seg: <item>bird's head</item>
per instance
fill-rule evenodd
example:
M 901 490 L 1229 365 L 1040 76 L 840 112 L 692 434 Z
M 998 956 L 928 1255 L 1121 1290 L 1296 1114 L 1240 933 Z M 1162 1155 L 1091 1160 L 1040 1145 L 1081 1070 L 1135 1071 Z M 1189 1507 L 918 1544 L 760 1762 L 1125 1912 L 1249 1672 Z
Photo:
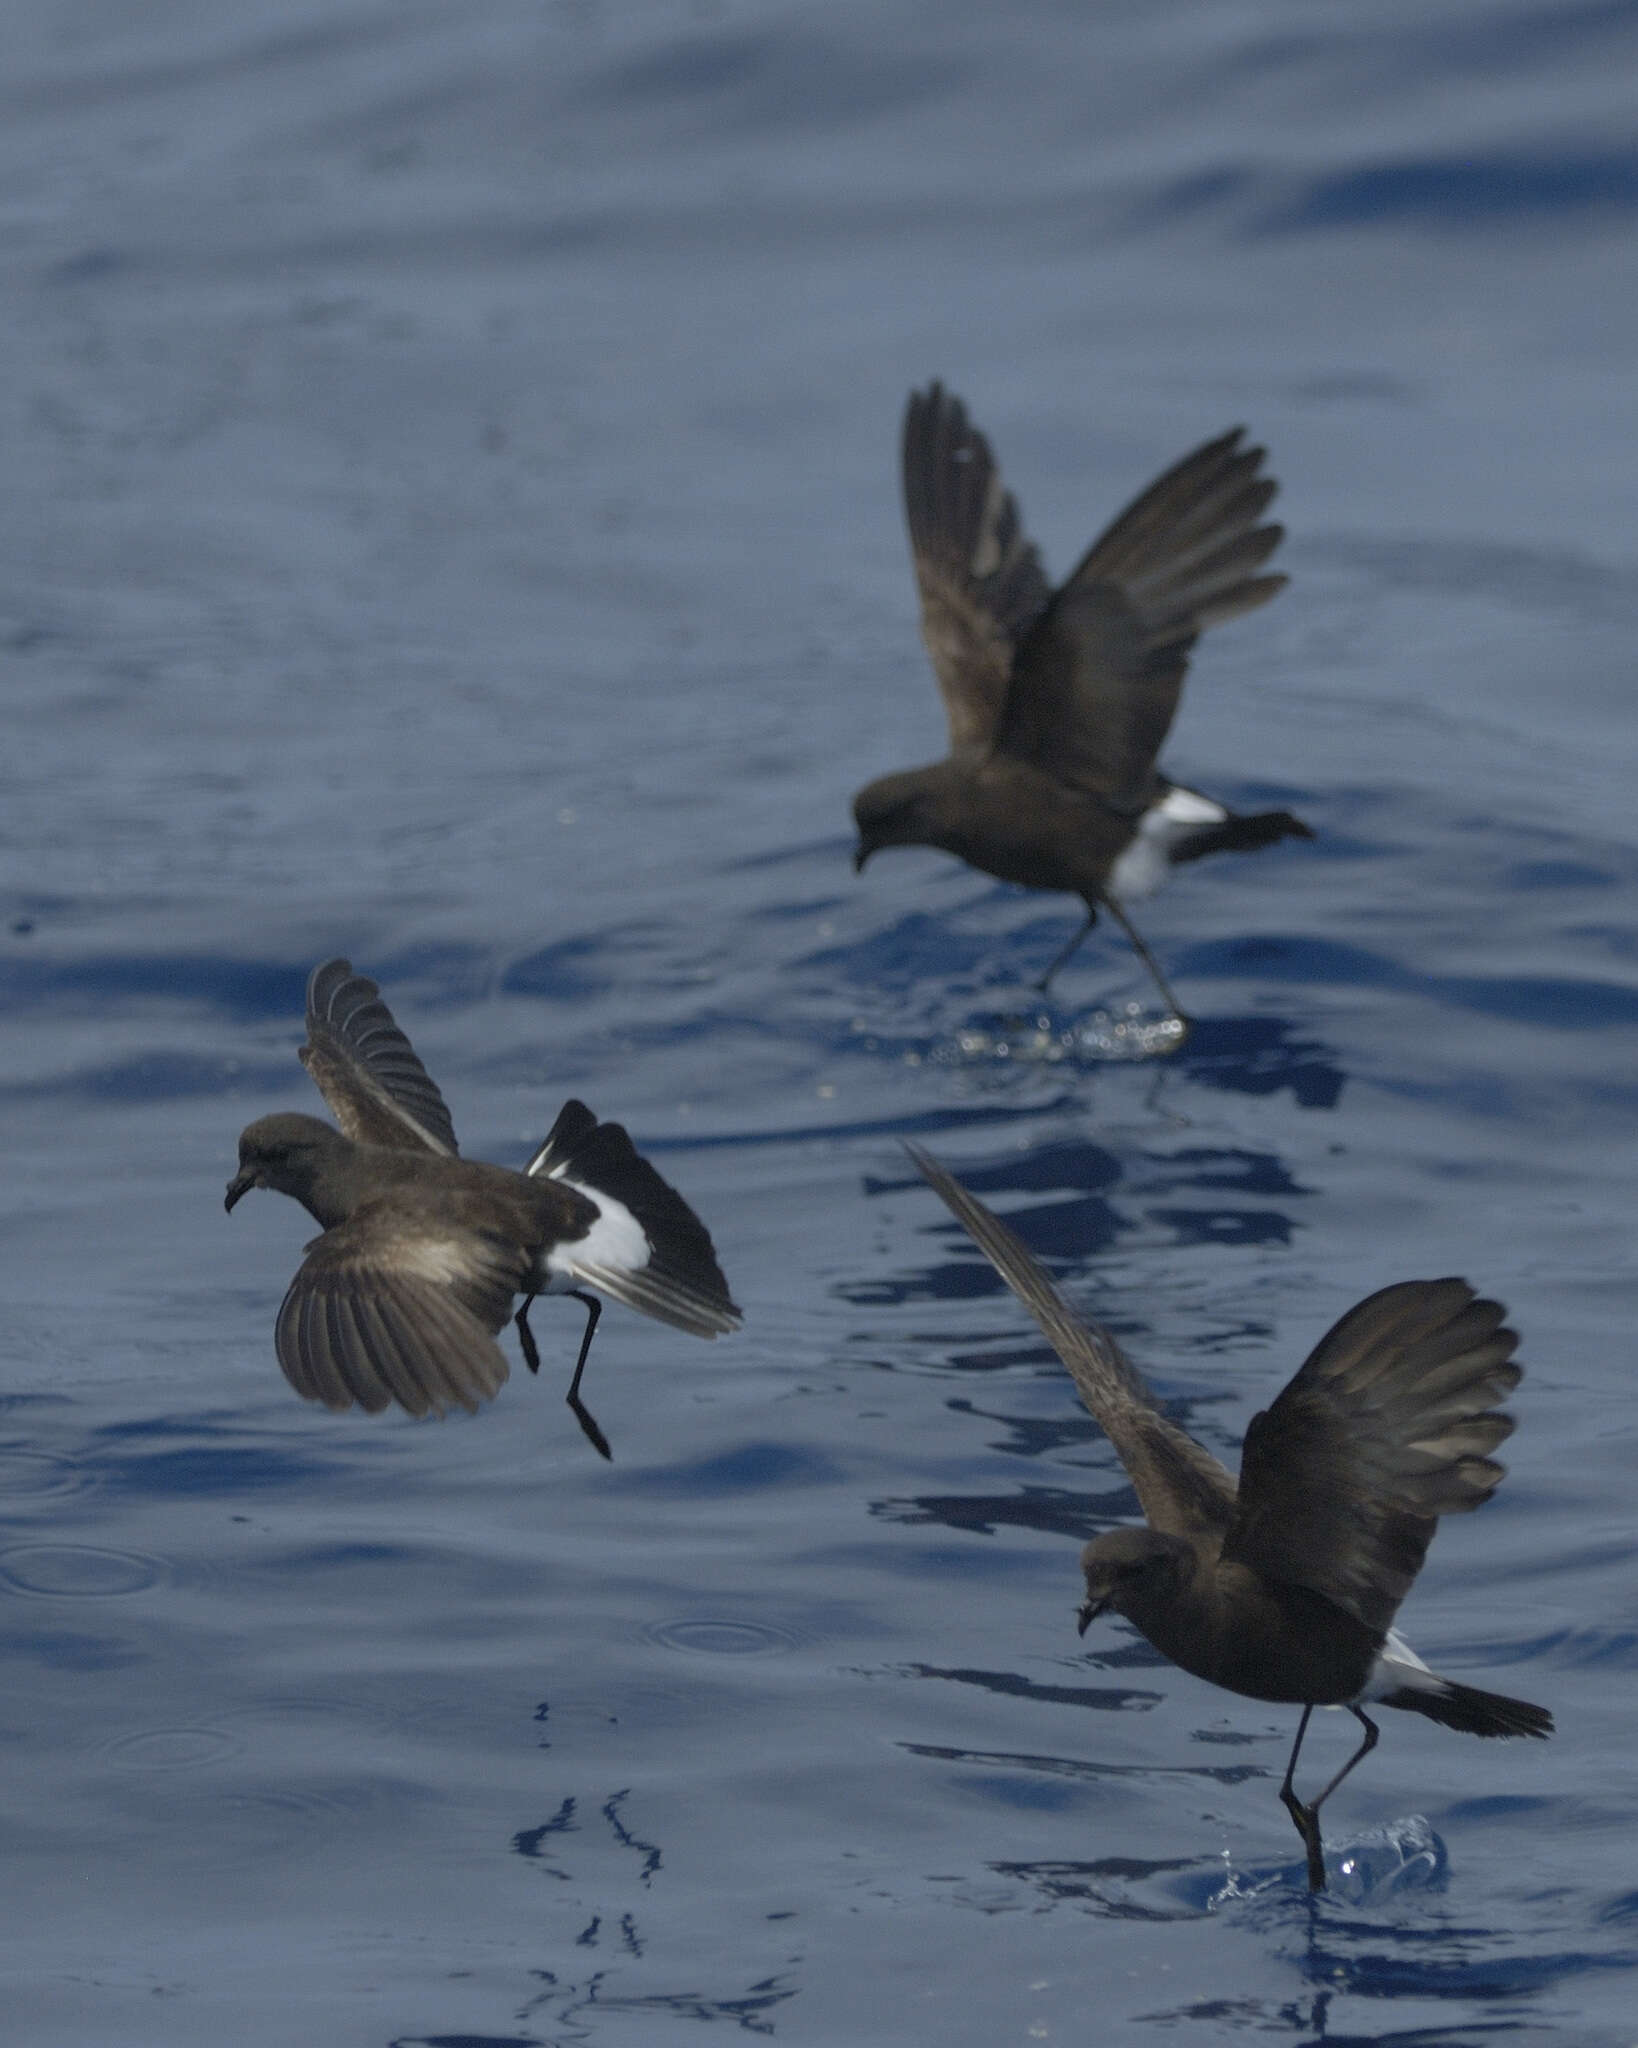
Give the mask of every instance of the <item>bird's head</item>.
M 1146 1615 L 1168 1605 L 1192 1575 L 1196 1558 L 1192 1548 L 1184 1539 L 1144 1527 L 1125 1527 L 1102 1534 L 1085 1547 L 1081 1561 L 1087 1596 L 1078 1613 L 1078 1632 L 1084 1635 L 1093 1620 L 1110 1608 L 1143 1627 Z
M 261 1118 L 244 1129 L 239 1140 L 239 1170 L 227 1186 L 225 1204 L 228 1213 L 251 1188 L 262 1187 L 286 1194 L 310 1207 L 313 1188 L 336 1151 L 348 1143 L 331 1126 L 314 1117 L 296 1113 L 280 1113 Z
M 959 854 L 961 850 L 961 810 L 958 791 L 959 778 L 949 761 L 891 774 L 870 782 L 854 797 L 853 810 L 859 836 L 854 855 L 855 872 L 861 871 L 872 854 L 884 847 L 899 845 L 928 845 Z

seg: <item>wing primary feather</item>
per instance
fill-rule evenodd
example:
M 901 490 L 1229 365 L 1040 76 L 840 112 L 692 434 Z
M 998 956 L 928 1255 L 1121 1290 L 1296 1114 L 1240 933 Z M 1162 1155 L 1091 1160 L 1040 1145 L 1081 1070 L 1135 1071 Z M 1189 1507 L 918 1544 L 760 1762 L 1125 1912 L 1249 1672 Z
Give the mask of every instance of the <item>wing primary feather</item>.
M 1066 1304 L 1047 1274 L 1017 1237 L 932 1156 L 910 1141 L 903 1141 L 909 1157 L 977 1243 L 1039 1325 L 1071 1375 L 1080 1398 L 1117 1450 L 1153 1528 L 1207 1541 L 1219 1540 L 1234 1518 L 1235 1481 L 1214 1457 L 1159 1411 L 1143 1381 L 1108 1331 L 1077 1316 Z
M 961 402 L 935 381 L 926 392 L 912 392 L 906 406 L 901 446 L 904 503 L 921 605 L 922 635 L 940 685 L 953 748 L 987 747 L 999 727 L 1017 646 L 1050 601 L 1051 590 L 1011 493 L 1006 490 L 987 440 L 970 422 Z
M 308 982 L 307 1041 L 300 1055 L 345 1132 L 359 1142 L 398 1147 L 421 1145 L 435 1152 L 454 1155 L 458 1150 L 450 1114 L 439 1090 L 381 998 L 376 982 L 353 971 L 349 962 L 338 957 L 315 968 Z
M 1119 579 L 1150 553 L 1158 537 L 1192 531 L 1195 519 L 1207 516 L 1212 502 L 1225 502 L 1253 476 L 1267 453 L 1260 447 L 1239 451 L 1246 429 L 1238 427 L 1185 455 L 1144 489 L 1094 540 L 1067 581 L 1072 584 L 1088 577 Z
M 996 750 L 1095 797 L 1119 817 L 1143 813 L 1156 793 L 1156 761 L 1176 712 L 1190 654 L 1201 631 L 1268 601 L 1285 584 L 1284 576 L 1258 574 L 1284 535 L 1279 524 L 1257 524 L 1276 492 L 1275 481 L 1257 474 L 1266 451 L 1241 447 L 1243 428 L 1193 450 L 1140 494 L 1095 541 L 1018 648 Z
M 606 1295 L 653 1318 L 694 1335 L 710 1338 L 733 1333 L 741 1327 L 741 1313 L 731 1304 L 726 1306 L 697 1292 L 688 1283 L 650 1267 L 628 1270 L 588 1261 L 574 1260 L 571 1255 L 563 1261 L 573 1275 Z
M 1493 1407 L 1516 1387 L 1522 1370 L 1510 1358 L 1517 1341 L 1499 1304 L 1478 1297 L 1461 1280 L 1397 1283 L 1358 1303 L 1323 1337 L 1288 1386 L 1246 1432 L 1238 1516 L 1223 1546 L 1224 1559 L 1321 1594 L 1374 1629 L 1386 1629 L 1421 1565 L 1440 1516 L 1482 1506 L 1505 1474 L 1489 1454 L 1510 1436 L 1514 1419 Z

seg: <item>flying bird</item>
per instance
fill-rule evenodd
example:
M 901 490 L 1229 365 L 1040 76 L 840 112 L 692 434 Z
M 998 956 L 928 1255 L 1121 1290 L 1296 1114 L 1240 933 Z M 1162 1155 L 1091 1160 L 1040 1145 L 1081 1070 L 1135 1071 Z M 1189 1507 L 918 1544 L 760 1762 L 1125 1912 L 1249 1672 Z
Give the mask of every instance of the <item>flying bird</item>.
M 1124 929 L 1172 1012 L 1180 1043 L 1185 1021 L 1165 979 L 1125 909 L 1160 886 L 1174 866 L 1220 851 L 1252 849 L 1312 831 L 1286 810 L 1243 815 L 1159 773 L 1155 763 L 1177 708 L 1191 650 L 1205 628 L 1265 604 L 1288 579 L 1259 572 L 1282 538 L 1281 526 L 1257 524 L 1278 486 L 1259 472 L 1266 451 L 1242 446 L 1243 428 L 1205 444 L 1163 474 L 1106 529 L 1060 588 L 1052 590 L 983 434 L 972 426 L 961 402 L 936 382 L 908 399 L 902 438 L 903 489 L 925 644 L 937 677 L 949 727 L 950 754 L 939 763 L 878 777 L 855 795 L 856 871 L 881 847 L 933 845 L 1004 881 L 1080 895 L 1087 918 L 1037 985 L 1043 993 L 1106 909 Z
M 1392 1626 L 1442 1516 L 1481 1507 L 1505 1474 L 1490 1455 L 1515 1426 L 1497 1407 L 1522 1377 L 1503 1309 L 1458 1279 L 1403 1282 L 1369 1295 L 1333 1326 L 1276 1401 L 1248 1427 L 1238 1480 L 1164 1413 L 1106 1328 L 1078 1318 L 1019 1239 L 923 1149 L 907 1144 L 912 1160 L 1028 1309 L 1069 1371 L 1083 1402 L 1121 1456 L 1148 1523 L 1105 1532 L 1084 1548 L 1080 1632 L 1110 1609 L 1130 1620 L 1155 1648 L 1193 1675 L 1251 1698 L 1303 1707 L 1280 1795 L 1305 1845 L 1310 1889 L 1326 1885 L 1318 1809 L 1379 1740 L 1366 1704 L 1406 1709 L 1478 1737 L 1548 1736 L 1554 1725 L 1547 1709 L 1452 1681 L 1430 1670 Z M 1345 1706 L 1364 1730 L 1358 1749 L 1309 1803 L 1298 1798 L 1292 1780 L 1311 1714 L 1316 1705 Z
M 540 1363 L 527 1312 L 539 1294 L 568 1294 L 586 1309 L 586 1324 L 567 1399 L 588 1438 L 606 1459 L 608 1440 L 580 1398 L 580 1383 L 604 1295 L 694 1335 L 715 1338 L 741 1324 L 706 1229 L 682 1197 L 641 1156 L 620 1124 L 601 1123 L 582 1102 L 569 1100 L 523 1172 L 461 1158 L 445 1101 L 370 980 L 334 958 L 315 968 L 308 982 L 304 1063 L 342 1129 L 298 1112 L 263 1116 L 240 1134 L 238 1170 L 225 1191 L 228 1212 L 250 1188 L 267 1187 L 302 1202 L 324 1231 L 311 1244 L 278 1313 L 274 1342 L 284 1374 L 298 1393 L 338 1411 L 354 1404 L 375 1413 L 394 1403 L 416 1416 L 457 1406 L 472 1412 L 506 1382 L 509 1365 L 495 1338 L 511 1317 L 531 1373 Z

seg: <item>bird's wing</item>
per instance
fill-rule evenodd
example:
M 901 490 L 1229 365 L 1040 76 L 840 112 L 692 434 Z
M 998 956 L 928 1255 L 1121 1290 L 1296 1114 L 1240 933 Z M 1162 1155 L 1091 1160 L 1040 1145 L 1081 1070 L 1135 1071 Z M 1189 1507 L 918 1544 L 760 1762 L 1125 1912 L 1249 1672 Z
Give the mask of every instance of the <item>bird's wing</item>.
M 623 1125 L 600 1122 L 585 1104 L 570 1099 L 525 1170 L 532 1177 L 554 1181 L 582 1196 L 597 1210 L 597 1219 L 583 1237 L 562 1240 L 549 1255 L 550 1266 L 648 1315 L 696 1335 L 713 1337 L 737 1330 L 743 1317 L 730 1295 L 708 1231 L 686 1201 L 636 1149 Z
M 1175 715 L 1191 649 L 1206 627 L 1263 604 L 1285 585 L 1285 576 L 1256 574 L 1283 536 L 1280 526 L 1257 524 L 1278 486 L 1257 474 L 1266 451 L 1240 447 L 1244 429 L 1237 429 L 1191 453 L 1148 487 L 1094 543 L 1018 650 L 997 747 L 1095 795 L 1119 812 L 1138 814 L 1149 802 L 1156 758 Z
M 1519 1382 L 1522 1369 L 1510 1360 L 1518 1339 L 1504 1324 L 1505 1309 L 1453 1278 L 1392 1285 L 1364 1299 L 1336 1324 L 1268 1410 L 1254 1418 L 1244 1442 L 1237 1518 L 1223 1546 L 1222 1559 L 1321 1594 L 1372 1629 L 1384 1632 L 1417 1574 L 1440 1515 L 1479 1507 L 1499 1483 L 1505 1469 L 1488 1456 L 1513 1430 L 1512 1418 L 1494 1410 Z
M 307 988 L 307 1042 L 299 1055 L 345 1133 L 356 1142 L 397 1149 L 426 1149 L 449 1157 L 459 1152 L 451 1118 L 440 1092 L 382 1000 L 376 982 L 354 973 L 348 961 L 337 957 L 314 968 Z
M 903 492 L 914 567 L 920 596 L 922 634 L 944 699 L 952 750 L 989 746 L 1001 721 L 1017 646 L 1052 595 L 1034 547 L 1023 532 L 1016 502 L 1004 487 L 986 438 L 970 424 L 962 403 L 935 381 L 926 392 L 913 392 L 907 402 L 902 435 Z
M 526 1288 L 526 1261 L 521 1250 L 479 1231 L 446 1225 L 410 1204 L 386 1196 L 361 1203 L 347 1222 L 313 1240 L 279 1311 L 275 1339 L 280 1364 L 297 1393 L 337 1410 L 356 1405 L 374 1413 L 395 1402 L 414 1416 L 458 1406 L 471 1411 L 495 1394 L 508 1376 L 507 1360 L 491 1333 L 506 1321 L 514 1294 Z
M 1191 1539 L 1219 1540 L 1234 1518 L 1234 1479 L 1208 1451 L 1158 1410 L 1147 1387 L 1106 1328 L 1075 1315 L 1033 1255 L 997 1217 L 919 1146 L 905 1143 L 911 1159 L 977 1243 L 1039 1325 L 1071 1375 L 1081 1399 L 1120 1455 L 1151 1528 Z

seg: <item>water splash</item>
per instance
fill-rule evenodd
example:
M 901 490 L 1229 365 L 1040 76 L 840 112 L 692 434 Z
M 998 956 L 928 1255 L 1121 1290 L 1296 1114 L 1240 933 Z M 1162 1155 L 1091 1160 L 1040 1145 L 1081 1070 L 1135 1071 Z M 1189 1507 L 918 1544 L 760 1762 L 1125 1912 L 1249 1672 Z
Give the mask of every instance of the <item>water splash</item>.
M 933 1052 L 934 1063 L 956 1066 L 989 1065 L 1004 1062 L 1017 1066 L 1141 1061 L 1169 1055 L 1181 1049 L 1190 1027 L 1175 1015 L 1155 1017 L 1134 1001 L 1117 1010 L 1099 1009 L 1067 1026 L 1045 1011 L 999 1019 L 992 1025 L 973 1023 L 957 1033 L 951 1045 Z
M 1442 1891 L 1448 1876 L 1448 1857 L 1443 1843 L 1423 1815 L 1410 1815 L 1367 1830 L 1326 1849 L 1327 1898 L 1352 1906 L 1381 1903 L 1408 1893 Z M 1214 1912 L 1235 1902 L 1262 1897 L 1293 1886 L 1306 1890 L 1306 1877 L 1300 1862 L 1271 1871 L 1242 1875 L 1228 1868 L 1223 1884 L 1206 1899 L 1206 1910 Z

